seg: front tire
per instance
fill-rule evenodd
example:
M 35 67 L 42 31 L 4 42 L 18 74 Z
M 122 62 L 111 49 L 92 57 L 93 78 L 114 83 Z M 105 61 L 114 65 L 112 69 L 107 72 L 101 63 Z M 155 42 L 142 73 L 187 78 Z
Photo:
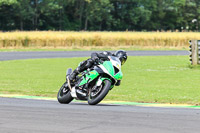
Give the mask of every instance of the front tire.
M 109 91 L 111 86 L 111 82 L 108 80 L 104 80 L 103 82 L 103 86 L 101 91 L 96 97 L 92 97 L 91 95 L 91 91 L 89 94 L 88 99 L 88 104 L 91 105 L 95 105 L 102 101 L 106 95 L 107 95 Z
M 67 82 L 65 82 L 60 89 L 57 95 L 57 99 L 59 103 L 63 104 L 67 104 L 71 102 L 74 98 L 71 96 L 69 87 L 68 86 Z

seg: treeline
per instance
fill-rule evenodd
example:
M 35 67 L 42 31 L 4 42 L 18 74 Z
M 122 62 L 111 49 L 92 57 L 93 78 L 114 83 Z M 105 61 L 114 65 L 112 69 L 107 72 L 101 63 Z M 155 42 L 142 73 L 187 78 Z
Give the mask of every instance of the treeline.
M 0 0 L 0 31 L 21 30 L 73 30 L 78 31 L 83 30 L 96 31 L 123 31 L 127 30 L 131 31 L 135 31 L 178 30 L 180 31 L 185 30 L 199 31 L 200 9 L 200 0 Z

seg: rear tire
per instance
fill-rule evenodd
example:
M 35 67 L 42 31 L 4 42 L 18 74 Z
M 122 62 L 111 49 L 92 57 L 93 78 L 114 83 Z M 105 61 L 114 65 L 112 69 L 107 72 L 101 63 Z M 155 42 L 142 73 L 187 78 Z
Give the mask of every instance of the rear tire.
M 111 86 L 111 82 L 108 80 L 104 80 L 103 83 L 103 87 L 100 93 L 101 94 L 99 94 L 95 97 L 93 98 L 91 95 L 91 91 L 88 97 L 88 104 L 91 105 L 95 105 L 102 101 L 106 95 L 107 95 L 109 91 Z
M 67 82 L 65 82 L 60 89 L 57 95 L 57 99 L 59 103 L 63 104 L 67 104 L 71 102 L 74 98 L 71 96 L 69 88 Z

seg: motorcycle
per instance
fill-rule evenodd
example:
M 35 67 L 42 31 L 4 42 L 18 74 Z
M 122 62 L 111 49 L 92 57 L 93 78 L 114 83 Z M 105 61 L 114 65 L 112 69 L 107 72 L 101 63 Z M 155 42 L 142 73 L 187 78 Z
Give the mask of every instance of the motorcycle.
M 96 62 L 94 66 L 90 68 L 78 75 L 72 85 L 70 81 L 66 81 L 62 86 L 59 91 L 57 95 L 57 99 L 59 103 L 63 104 L 67 104 L 71 102 L 74 99 L 80 100 L 87 101 L 89 105 L 95 105 L 102 101 L 104 98 L 113 87 L 118 85 L 118 81 L 122 79 L 123 75 L 121 69 L 121 63 L 119 59 L 117 57 L 113 56 L 108 56 L 109 59 L 105 61 L 100 60 Z M 72 73 L 72 69 L 70 68 L 66 71 L 66 76 L 68 76 Z

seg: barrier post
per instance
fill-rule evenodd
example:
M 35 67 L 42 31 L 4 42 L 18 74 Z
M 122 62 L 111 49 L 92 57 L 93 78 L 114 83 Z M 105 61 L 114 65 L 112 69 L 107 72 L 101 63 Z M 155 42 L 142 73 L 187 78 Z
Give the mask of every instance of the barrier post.
M 192 65 L 195 65 L 200 64 L 199 58 L 200 60 L 199 56 L 200 48 L 200 40 L 191 40 L 189 41 L 190 45 L 189 47 L 190 49 L 190 61 Z M 198 51 L 198 47 L 199 45 L 199 49 Z

